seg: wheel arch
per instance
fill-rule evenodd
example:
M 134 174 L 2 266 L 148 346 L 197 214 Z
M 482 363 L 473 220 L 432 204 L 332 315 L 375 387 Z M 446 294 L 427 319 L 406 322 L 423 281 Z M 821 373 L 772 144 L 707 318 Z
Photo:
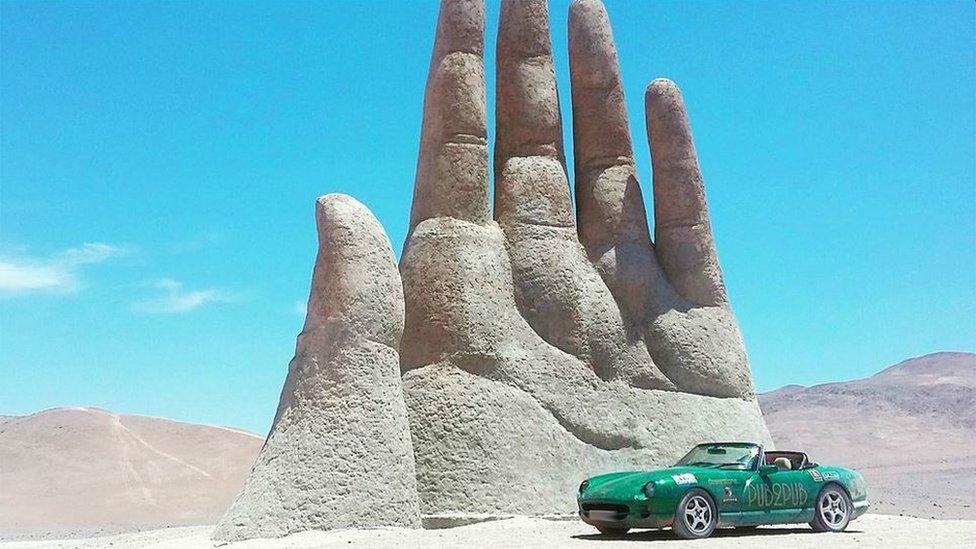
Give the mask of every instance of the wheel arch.
M 844 483 L 837 480 L 832 480 L 825 483 L 824 484 L 817 493 L 817 499 L 819 499 L 820 494 L 830 486 L 838 486 L 845 494 L 850 501 L 854 501 L 853 500 L 851 493 L 847 486 L 844 485 Z
M 719 511 L 718 502 L 715 495 L 709 490 L 707 486 L 699 484 L 689 485 L 683 490 L 678 493 L 677 501 L 680 502 L 683 497 L 690 491 L 696 489 L 700 490 L 706 494 L 714 507 L 717 514 Z
M 718 495 L 712 493 L 708 486 L 700 483 L 687 486 L 682 490 L 678 492 L 677 501 L 681 501 L 681 498 L 685 497 L 685 494 L 697 488 L 708 495 L 708 499 L 712 500 L 712 503 L 715 507 L 715 513 L 719 512 L 718 503 Z

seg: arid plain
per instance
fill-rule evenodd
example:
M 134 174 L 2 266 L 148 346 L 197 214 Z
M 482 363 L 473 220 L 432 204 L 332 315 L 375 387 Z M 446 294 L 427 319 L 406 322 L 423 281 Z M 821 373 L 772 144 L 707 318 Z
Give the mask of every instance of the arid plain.
M 240 489 L 264 438 L 232 428 L 187 424 L 159 418 L 120 415 L 93 408 L 60 408 L 22 417 L 0 418 L 0 530 L 3 548 L 25 547 L 211 547 L 212 526 Z M 829 537 L 832 545 L 866 547 L 919 546 L 972 547 L 976 540 L 976 428 L 976 355 L 965 353 L 937 353 L 901 362 L 867 379 L 808 387 L 790 386 L 759 396 L 766 420 L 778 447 L 807 451 L 814 461 L 852 466 L 863 472 L 869 483 L 873 511 L 853 524 L 849 533 Z M 358 542 L 372 547 L 395 546 L 436 547 L 476 546 L 519 547 L 576 546 L 612 547 L 627 544 L 597 536 L 594 530 L 578 521 L 518 517 L 453 528 L 432 530 L 395 529 L 343 530 L 297 534 L 276 541 L 260 540 L 231 545 L 242 547 L 336 547 Z M 690 542 L 688 546 L 730 547 L 819 546 L 825 538 L 804 526 L 765 528 L 750 536 L 726 531 L 713 540 Z M 631 532 L 625 541 L 664 542 L 675 540 L 669 532 Z

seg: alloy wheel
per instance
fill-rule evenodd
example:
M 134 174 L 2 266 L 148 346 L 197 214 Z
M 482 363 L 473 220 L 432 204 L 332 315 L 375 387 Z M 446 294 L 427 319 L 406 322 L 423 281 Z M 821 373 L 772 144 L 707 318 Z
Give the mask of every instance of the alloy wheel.
M 839 527 L 843 524 L 848 512 L 847 504 L 843 496 L 835 490 L 827 490 L 820 500 L 819 509 L 820 516 L 824 523 L 833 529 Z
M 695 534 L 699 535 L 705 533 L 708 529 L 712 519 L 712 512 L 709 503 L 705 500 L 703 496 L 697 495 L 688 500 L 684 510 L 685 521 L 689 529 Z

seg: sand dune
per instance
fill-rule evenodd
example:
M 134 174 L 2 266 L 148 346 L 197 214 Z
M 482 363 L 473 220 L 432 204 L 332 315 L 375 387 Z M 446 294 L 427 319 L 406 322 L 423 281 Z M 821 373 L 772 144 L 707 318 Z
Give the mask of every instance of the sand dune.
M 246 476 L 264 439 L 241 431 L 139 416 L 119 415 L 93 408 L 56 408 L 25 417 L 0 417 L 0 536 L 42 535 L 48 532 L 105 532 L 130 530 L 134 528 L 213 523 L 227 507 Z
M 976 518 L 976 355 L 969 353 L 935 353 L 901 362 L 867 379 L 809 387 L 789 386 L 760 396 L 760 403 L 774 440 L 779 448 L 805 450 L 816 461 L 854 467 L 864 474 L 868 482 L 874 512 L 898 513 L 927 518 Z

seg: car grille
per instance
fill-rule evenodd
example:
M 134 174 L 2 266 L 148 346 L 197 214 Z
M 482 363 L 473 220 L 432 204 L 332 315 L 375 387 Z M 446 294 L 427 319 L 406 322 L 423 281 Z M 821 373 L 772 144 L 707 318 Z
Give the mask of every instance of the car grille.
M 608 511 L 612 511 L 624 514 L 629 514 L 629 507 L 625 505 L 604 503 L 582 503 L 582 509 L 587 512 L 595 510 Z
M 625 520 L 628 516 L 630 511 L 627 505 L 604 503 L 583 503 L 581 506 L 583 516 L 592 520 L 599 521 L 620 521 Z

